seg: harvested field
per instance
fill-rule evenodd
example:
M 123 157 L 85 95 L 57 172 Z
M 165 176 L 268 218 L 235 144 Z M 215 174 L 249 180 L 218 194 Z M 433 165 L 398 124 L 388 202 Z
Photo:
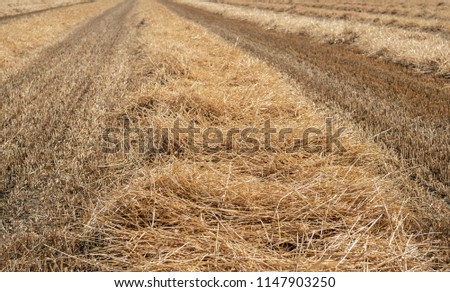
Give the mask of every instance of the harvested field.
M 433 18 L 440 19 L 450 19 L 450 9 L 448 0 L 413 0 L 407 1 L 395 0 L 391 1 L 383 0 L 316 0 L 314 1 L 308 0 L 226 0 L 214 0 L 210 2 L 227 3 L 235 3 L 253 5 L 269 6 L 270 5 L 279 7 L 288 5 L 300 7 L 309 7 L 321 9 L 331 9 L 339 11 L 350 11 L 368 13 L 380 15 L 406 16 L 429 19 Z
M 439 77 L 421 76 L 394 64 L 378 59 L 368 58 L 341 45 L 328 45 L 316 42 L 308 36 L 285 34 L 255 26 L 247 20 L 237 21 L 235 17 L 229 18 L 201 9 L 191 7 L 190 1 L 188 6 L 184 5 L 178 12 L 209 27 L 215 32 L 263 58 L 314 90 L 312 95 L 315 101 L 335 109 L 342 109 L 358 123 L 371 132 L 376 139 L 396 151 L 416 169 L 416 174 L 412 175 L 416 180 L 448 201 L 450 172 L 449 165 L 450 158 L 449 145 L 450 89 L 448 80 Z
M 0 217 L 0 271 L 445 271 L 450 263 L 449 244 L 448 170 L 443 165 L 448 160 L 448 90 L 446 80 L 435 75 L 425 75 L 381 59 L 368 58 L 342 45 L 323 44 L 308 37 L 268 30 L 246 21 L 229 18 L 187 5 L 166 1 L 127 0 L 120 2 L 106 2 L 88 17 L 74 21 L 74 28 L 57 31 L 58 36 L 36 44 L 21 64 L 9 63 L 0 86 L 2 106 Z M 192 137 L 182 133 L 179 139 L 163 135 L 165 128 L 171 134 L 176 124 L 201 131 Z M 260 135 L 269 122 L 272 129 L 292 129 L 287 139 L 278 134 Z M 313 134 L 294 151 L 285 150 L 308 130 Z M 337 133 L 343 148 L 326 146 L 330 139 L 328 132 Z M 213 147 L 205 145 L 205 128 L 215 137 Z M 419 156 L 420 149 L 427 149 L 427 155 Z M 414 138 L 414 145 L 401 140 Z M 149 147 L 149 136 L 157 149 Z M 249 128 L 248 136 L 238 135 Z M 221 132 L 226 139 L 216 139 Z M 82 9 L 81 5 L 66 9 Z
M 61 7 L 65 7 L 82 3 L 92 2 L 95 0 L 2 0 L 0 7 L 0 20 L 10 17 L 19 15 L 28 14 L 45 11 Z
M 390 26 L 413 30 L 442 33 L 447 37 L 450 32 L 450 2 L 442 1 L 424 1 L 421 3 L 414 1 L 405 2 L 401 1 L 390 1 L 386 2 L 380 1 L 375 2 L 371 5 L 365 2 L 353 3 L 346 1 L 327 1 L 323 2 L 301 1 L 268 1 L 246 0 L 219 0 L 210 2 L 231 4 L 272 10 L 280 12 L 287 12 L 300 15 L 323 18 L 343 19 L 374 24 L 382 26 Z
M 298 15 L 284 12 L 276 12 L 265 9 L 259 9 L 194 0 L 178 0 L 183 3 L 231 18 L 251 22 L 263 27 L 268 30 L 273 30 L 284 33 L 307 35 L 320 42 L 332 44 L 345 44 L 367 56 L 375 58 L 384 58 L 388 60 L 405 66 L 414 68 L 418 71 L 424 73 L 435 73 L 446 78 L 450 78 L 450 41 L 447 35 L 441 35 L 419 31 L 409 30 L 383 25 L 378 25 L 346 19 L 337 19 L 326 17 L 315 17 Z
M 17 72 L 19 67 L 28 63 L 39 55 L 43 49 L 51 45 L 59 42 L 78 26 L 82 24 L 91 18 L 97 16 L 105 9 L 118 3 L 120 0 L 100 0 L 98 1 L 78 6 L 64 7 L 60 9 L 44 12 L 37 15 L 26 15 L 22 17 L 14 19 L 6 19 L 3 23 L 0 19 L 0 40 L 2 44 L 0 51 L 0 80 L 5 80 L 6 77 L 13 72 Z

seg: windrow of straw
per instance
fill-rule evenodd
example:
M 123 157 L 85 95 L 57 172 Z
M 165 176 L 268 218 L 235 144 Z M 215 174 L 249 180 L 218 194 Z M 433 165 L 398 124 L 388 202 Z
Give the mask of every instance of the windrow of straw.
M 218 143 L 218 150 L 202 148 L 202 136 L 197 134 L 194 139 L 195 151 L 186 134 L 176 143 L 156 137 L 157 145 L 167 144 L 163 152 L 139 151 L 139 143 L 143 135 L 134 130 L 130 152 L 118 155 L 124 159 L 119 165 L 112 154 L 110 164 L 106 166 L 121 174 L 120 169 L 132 162 L 136 167 L 128 183 L 100 199 L 94 209 L 87 211 L 91 215 L 81 240 L 86 248 L 78 259 L 93 269 L 148 271 L 297 271 L 301 270 L 378 271 L 404 271 L 444 269 L 448 260 L 445 217 L 448 211 L 443 203 L 427 197 L 420 189 L 409 187 L 401 166 L 393 167 L 396 162 L 348 124 L 341 140 L 347 151 L 328 153 L 324 151 L 311 153 L 303 149 L 291 154 L 284 151 L 284 144 L 273 134 L 273 152 L 262 149 L 253 153 L 239 152 L 248 144 L 234 137 L 232 147 Z M 274 128 L 291 127 L 298 134 L 310 126 L 324 131 L 325 120 L 303 96 L 302 91 L 273 69 L 189 21 L 183 20 L 154 2 L 143 2 L 139 13 L 143 26 L 140 35 L 141 48 L 139 52 L 140 63 L 135 74 L 146 77 L 133 103 L 128 101 L 104 117 L 110 127 L 123 128 L 124 118 L 132 129 L 152 129 L 156 132 L 172 128 L 177 121 L 186 128 L 192 120 L 198 129 L 214 127 L 224 130 L 249 127 L 262 128 L 268 119 Z M 327 137 L 320 133 L 311 142 L 311 146 L 321 146 Z M 335 116 L 335 127 L 346 124 Z M 431 229 L 441 235 L 431 236 Z M 262 143 L 265 137 L 255 136 Z
M 420 7 L 404 7 L 399 3 L 390 4 L 391 7 L 386 7 L 385 3 L 379 3 L 379 6 L 367 6 L 355 4 L 344 4 L 340 5 L 336 3 L 311 3 L 307 1 L 290 2 L 286 1 L 269 1 L 235 0 L 217 0 L 212 2 L 229 4 L 259 8 L 272 10 L 280 12 L 287 12 L 298 15 L 322 18 L 343 19 L 383 26 L 391 26 L 411 30 L 439 33 L 446 35 L 450 33 L 449 14 L 450 16 L 450 3 L 445 4 L 444 2 L 436 3 L 429 3 Z
M 397 63 L 416 68 L 421 72 L 428 73 L 435 73 L 442 76 L 450 76 L 450 42 L 446 36 L 420 31 L 413 31 L 395 27 L 383 26 L 346 19 L 321 18 L 247 7 L 239 7 L 232 5 L 195 0 L 176 0 L 180 2 L 231 18 L 245 20 L 259 25 L 269 29 L 297 34 L 306 34 L 322 42 L 329 43 L 348 44 L 369 56 L 382 57 Z
M 339 11 L 356 12 L 368 13 L 380 15 L 386 15 L 408 17 L 414 18 L 439 19 L 449 19 L 449 0 L 412 0 L 408 1 L 396 0 L 387 1 L 379 0 L 367 0 L 363 1 L 359 0 L 280 0 L 214 0 L 210 2 L 230 2 L 263 5 L 276 7 L 287 6 L 306 7 L 322 9 L 331 9 Z

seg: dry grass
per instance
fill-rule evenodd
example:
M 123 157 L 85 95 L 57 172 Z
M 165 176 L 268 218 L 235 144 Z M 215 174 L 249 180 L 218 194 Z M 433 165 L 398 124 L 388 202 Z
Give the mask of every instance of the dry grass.
M 430 190 L 450 203 L 449 174 L 448 162 L 450 157 L 448 152 L 449 132 L 448 118 L 449 114 L 448 104 L 450 95 L 443 79 L 419 75 L 384 61 L 366 57 L 342 45 L 337 46 L 320 43 L 307 36 L 280 33 L 262 28 L 245 21 L 238 21 L 199 9 L 180 4 L 168 3 L 169 7 L 184 16 L 196 20 L 224 38 L 262 58 L 305 85 L 309 92 L 308 96 L 320 104 L 324 104 L 333 110 L 339 109 L 344 111 L 346 116 L 350 117 L 367 131 L 376 137 L 378 142 L 385 145 L 410 162 L 415 171 L 411 178 L 426 186 Z
M 235 152 L 246 146 L 236 138 L 234 151 L 196 152 L 189 150 L 185 136 L 179 145 L 170 145 L 168 151 L 156 155 L 136 153 L 102 154 L 100 136 L 102 128 L 121 125 L 123 118 L 128 117 L 134 127 L 170 128 L 177 118 L 184 125 L 193 119 L 200 128 L 212 126 L 224 129 L 260 126 L 269 118 L 275 127 L 290 126 L 297 132 L 312 126 L 324 129 L 324 118 L 304 96 L 303 91 L 271 67 L 189 21 L 183 20 L 153 1 L 140 1 L 130 14 L 124 14 L 122 6 L 77 32 L 51 55 L 64 61 L 64 66 L 48 66 L 45 58 L 30 68 L 37 72 L 45 72 L 40 77 L 31 70 L 23 76 L 16 76 L 12 85 L 2 83 L 1 94 L 5 93 L 2 150 L 6 157 L 3 167 L 12 182 L 0 200 L 1 225 L 3 237 L 0 259 L 0 270 L 209 271 L 335 271 L 408 271 L 448 269 L 448 208 L 444 203 L 429 197 L 407 179 L 408 170 L 353 126 L 336 116 L 334 124 L 348 126 L 342 141 L 348 151 L 341 153 L 285 153 L 281 142 L 274 137 L 275 152 L 259 151 L 249 156 Z M 313 143 L 321 145 L 325 137 L 320 134 Z
M 91 0 L 2 0 L 0 4 L 0 17 L 16 15 L 26 13 L 48 9 L 63 6 L 79 3 L 92 2 Z
M 378 57 L 382 56 L 395 62 L 414 67 L 423 72 L 435 72 L 440 75 L 449 76 L 450 72 L 450 41 L 445 37 L 429 33 L 413 31 L 392 27 L 383 26 L 342 19 L 328 19 L 297 15 L 289 13 L 269 11 L 253 8 L 239 7 L 231 5 L 192 0 L 179 0 L 181 2 L 232 18 L 243 19 L 257 24 L 269 29 L 273 29 L 285 32 L 307 34 L 323 42 L 350 44 L 367 55 Z
M 27 64 L 31 58 L 38 56 L 42 49 L 58 42 L 82 23 L 95 16 L 100 14 L 101 12 L 119 2 L 119 0 L 102 0 L 83 5 L 70 7 L 57 10 L 49 11 L 30 17 L 26 17 L 0 24 L 0 41 L 2 45 L 0 49 L 0 80 L 5 80 L 7 73 L 10 74 L 17 71 L 23 64 Z
M 376 14 L 384 14 L 398 16 L 405 16 L 421 18 L 449 19 L 450 15 L 450 1 L 446 0 L 422 0 L 400 1 L 401 0 L 387 1 L 371 0 L 367 1 L 355 0 L 348 1 L 344 0 L 324 0 L 320 1 L 297 0 L 293 0 L 291 4 L 298 5 L 303 5 L 307 7 L 326 8 L 331 8 L 336 10 L 366 12 Z M 281 1 L 274 1 L 280 4 Z
M 408 189 L 409 200 L 396 186 L 409 184 L 397 170 L 384 168 L 391 163 L 387 155 L 355 131 L 349 129 L 343 141 L 349 152 L 333 155 L 299 153 L 292 155 L 279 150 L 274 153 L 262 151 L 249 156 L 225 151 L 195 153 L 190 151 L 185 140 L 179 145 L 172 145 L 166 154 L 140 157 L 132 154 L 126 158 L 139 165 L 129 183 L 98 202 L 87 225 L 84 239 L 90 246 L 84 259 L 100 270 L 171 271 L 351 270 L 423 270 L 444 268 L 445 254 L 435 253 L 440 243 L 429 241 L 423 231 L 428 211 L 413 206 L 427 200 L 419 190 Z M 118 126 L 124 116 L 129 117 L 134 127 L 159 129 L 172 126 L 176 118 L 186 124 L 193 119 L 200 128 L 213 126 L 225 129 L 248 126 L 261 127 L 265 119 L 270 119 L 276 127 L 290 125 L 297 132 L 311 126 L 322 128 L 324 117 L 315 111 L 301 93 L 276 71 L 232 46 L 212 36 L 204 29 L 180 19 L 159 6 L 150 2 L 144 4 L 140 17 L 151 23 L 141 31 L 143 61 L 140 72 L 152 72 L 135 102 L 123 106 L 107 117 Z M 446 214 L 445 205 L 436 202 L 440 214 Z M 244 146 L 235 141 L 237 151 Z M 440 232 L 449 227 L 442 223 Z M 109 167 L 115 168 L 118 164 L 111 162 Z M 275 142 L 275 148 L 281 149 L 279 142 Z M 319 137 L 317 143 L 321 143 L 325 137 Z
M 405 13 L 395 10 L 390 10 L 386 11 L 384 6 L 382 9 L 365 9 L 356 5 L 319 4 L 291 3 L 276 3 L 242 0 L 226 0 L 222 1 L 210 1 L 212 2 L 229 4 L 245 6 L 272 10 L 280 12 L 287 12 L 300 15 L 323 18 L 344 19 L 353 21 L 369 23 L 381 26 L 389 26 L 398 27 L 410 30 L 450 34 L 450 26 L 448 16 L 445 19 L 445 14 L 439 16 L 435 13 L 430 12 L 419 14 L 412 12 L 413 8 L 406 9 Z M 449 5 L 433 6 L 431 7 L 440 8 L 438 11 L 447 10 L 447 15 L 450 15 L 450 3 Z
M 94 203 L 97 197 L 107 192 L 117 184 L 123 183 L 118 176 L 114 176 L 112 181 L 107 179 L 112 173 L 106 173 L 102 167 L 106 158 L 96 151 L 96 143 L 101 134 L 102 126 L 100 116 L 112 108 L 127 92 L 127 81 L 132 75 L 129 68 L 130 47 L 135 43 L 136 24 L 130 16 L 133 2 L 127 2 L 106 11 L 77 28 L 61 42 L 46 49 L 38 57 L 15 74 L 9 76 L 7 81 L 1 83 L 0 92 L 2 109 L 1 122 L 1 140 L 0 225 L 1 234 L 0 261 L 1 270 L 26 271 L 73 270 L 78 268 L 71 258 L 61 257 L 61 252 L 73 255 L 79 252 L 81 248 L 77 241 L 89 205 Z
M 450 1 L 446 0 L 424 0 L 402 1 L 398 0 L 390 1 L 381 1 L 377 0 L 369 1 L 354 0 L 350 1 L 342 0 L 325 0 L 321 1 L 301 0 L 275 0 L 271 1 L 259 0 L 214 0 L 210 2 L 229 3 L 235 3 L 261 6 L 262 7 L 276 7 L 280 9 L 283 7 L 298 8 L 307 8 L 326 9 L 345 12 L 354 12 L 370 14 L 381 16 L 382 15 L 389 15 L 395 17 L 407 17 L 419 19 L 439 19 L 444 20 L 450 18 Z

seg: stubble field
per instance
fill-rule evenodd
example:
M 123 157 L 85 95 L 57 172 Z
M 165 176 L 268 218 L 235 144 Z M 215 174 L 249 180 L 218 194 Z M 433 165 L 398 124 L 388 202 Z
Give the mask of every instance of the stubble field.
M 0 22 L 1 110 L 0 269 L 4 271 L 395 271 L 447 271 L 450 262 L 449 247 L 449 140 L 448 23 L 443 12 L 450 4 L 427 1 L 393 6 L 351 1 L 289 2 L 226 1 L 233 5 L 197 1 L 101 0 L 7 18 Z M 155 135 L 156 150 L 148 147 L 148 128 L 159 134 L 177 125 L 200 130 L 195 136 L 183 135 L 177 140 Z M 338 133 L 342 147 L 327 148 L 328 130 Z M 293 135 L 261 134 L 268 122 L 274 130 L 291 129 Z M 285 150 L 308 130 L 311 134 L 295 152 Z M 205 128 L 214 135 L 214 147 L 205 146 Z M 415 27 L 403 25 L 411 19 L 418 19 Z M 428 27 L 432 23 L 443 26 L 438 30 Z M 57 1 L 47 1 L 51 7 L 59 5 Z M 399 19 L 387 24 L 388 17 Z M 246 128 L 251 135 L 240 135 Z M 370 18 L 379 14 L 380 22 Z
M 19 17 L 21 16 L 28 15 L 54 9 L 61 7 L 69 6 L 84 3 L 95 2 L 91 0 L 3 0 L 0 5 L 0 20 L 11 18 L 15 16 Z

